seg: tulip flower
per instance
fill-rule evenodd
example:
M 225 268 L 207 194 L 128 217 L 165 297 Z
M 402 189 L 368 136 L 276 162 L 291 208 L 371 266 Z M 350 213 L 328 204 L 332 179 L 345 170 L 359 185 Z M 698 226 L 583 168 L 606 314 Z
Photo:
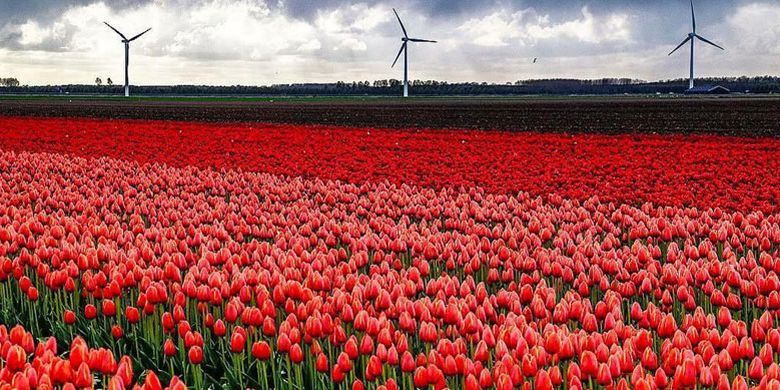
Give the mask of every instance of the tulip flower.
M 246 345 L 245 337 L 240 332 L 235 332 L 231 335 L 230 342 L 230 346 L 231 352 L 235 353 L 239 353 L 243 352 Z
M 124 332 L 121 327 L 122 326 L 117 325 L 113 325 L 111 329 L 111 333 L 113 338 L 115 339 L 119 339 L 123 337 L 124 333 Z
M 252 346 L 252 356 L 260 360 L 268 360 L 271 355 L 270 347 L 267 342 L 262 341 L 258 341 L 260 342 L 255 342 Z
M 190 363 L 194 365 L 199 365 L 202 363 L 203 359 L 203 352 L 201 348 L 197 346 L 194 346 L 189 349 L 188 354 L 188 358 Z
M 7 351 L 5 355 L 6 368 L 11 372 L 18 371 L 22 369 L 26 363 L 27 357 L 25 350 L 20 346 L 16 345 L 12 345 Z
M 163 347 L 163 351 L 165 356 L 170 357 L 174 356 L 177 352 L 177 349 L 175 345 L 171 339 L 166 339 L 166 340 Z
M 63 315 L 63 320 L 66 325 L 73 325 L 76 321 L 76 315 L 73 311 L 67 310 L 66 310 Z
M 86 319 L 90 320 L 94 319 L 97 315 L 97 310 L 95 306 L 90 304 L 86 305 L 84 313 Z
M 303 354 L 301 347 L 297 344 L 295 344 L 291 347 L 290 352 L 290 358 L 293 363 L 298 364 L 302 362 L 304 357 Z

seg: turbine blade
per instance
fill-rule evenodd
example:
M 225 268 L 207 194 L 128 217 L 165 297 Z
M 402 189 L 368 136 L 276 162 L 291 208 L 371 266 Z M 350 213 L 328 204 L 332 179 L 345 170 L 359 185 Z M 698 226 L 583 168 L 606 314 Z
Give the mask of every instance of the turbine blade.
M 418 39 L 414 38 L 410 38 L 409 41 L 414 42 L 432 43 L 437 43 L 437 41 L 433 40 Z
M 404 42 L 401 46 L 401 47 L 391 67 L 391 68 L 395 66 L 400 56 L 406 48 L 406 42 Z
M 700 40 L 713 46 L 718 48 L 722 50 L 726 50 L 724 48 L 708 40 L 697 34 L 696 37 Z
M 693 31 L 695 34 L 696 30 L 696 22 L 694 8 L 693 0 L 691 0 L 691 5 L 692 21 Z
M 137 39 L 151 30 L 151 27 L 143 32 L 129 39 L 128 41 L 133 41 Z
M 401 27 L 404 35 L 407 39 L 408 37 L 408 35 L 404 25 L 403 24 L 396 10 L 393 7 L 393 12 L 394 12 Z
M 691 37 L 689 36 L 673 50 L 669 53 L 669 57 L 670 56 L 675 52 L 689 41 L 691 40 Z
M 127 40 L 127 38 L 120 32 L 115 28 L 106 22 L 103 23 L 106 25 L 114 31 L 119 35 L 125 40 Z

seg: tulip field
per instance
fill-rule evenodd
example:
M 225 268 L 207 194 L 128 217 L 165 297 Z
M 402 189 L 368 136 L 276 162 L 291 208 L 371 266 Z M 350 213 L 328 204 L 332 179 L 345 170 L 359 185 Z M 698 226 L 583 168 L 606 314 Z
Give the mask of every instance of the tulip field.
M 0 117 L 0 389 L 445 389 L 780 389 L 780 139 L 695 135 L 617 135 L 385 129 L 295 125 L 231 124 L 96 119 Z

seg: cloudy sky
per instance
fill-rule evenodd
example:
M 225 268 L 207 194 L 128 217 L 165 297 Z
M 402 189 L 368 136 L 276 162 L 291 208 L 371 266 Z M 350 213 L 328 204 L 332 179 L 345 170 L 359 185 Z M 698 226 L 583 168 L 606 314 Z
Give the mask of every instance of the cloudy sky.
M 688 48 L 668 58 L 667 53 L 676 46 L 690 29 L 690 12 L 686 0 L 377 0 L 23 0 L 0 0 L 0 77 L 17 77 L 24 84 L 90 83 L 98 76 L 122 83 L 123 48 L 118 36 L 101 23 L 106 20 L 130 37 L 152 26 L 152 31 L 131 45 L 131 83 L 136 84 L 181 84 L 246 85 L 402 78 L 401 68 L 389 68 L 400 45 L 401 32 L 390 7 L 397 8 L 411 36 L 439 40 L 439 44 L 416 45 L 410 48 L 411 77 L 417 79 L 501 82 L 533 78 L 564 77 L 590 78 L 628 77 L 652 80 L 686 77 Z M 697 5 L 698 33 L 726 47 L 726 52 L 701 45 L 697 47 L 698 75 L 751 75 L 780 74 L 780 0 L 698 0 Z

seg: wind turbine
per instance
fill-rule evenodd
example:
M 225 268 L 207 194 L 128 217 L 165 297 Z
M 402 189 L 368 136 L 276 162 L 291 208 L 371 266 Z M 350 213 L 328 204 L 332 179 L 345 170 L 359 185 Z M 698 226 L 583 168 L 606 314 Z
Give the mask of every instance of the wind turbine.
M 724 48 L 712 42 L 701 36 L 696 33 L 696 24 L 695 13 L 694 9 L 693 0 L 691 0 L 691 4 L 692 24 L 693 31 L 689 33 L 686 39 L 676 47 L 673 51 L 669 53 L 669 57 L 670 56 L 688 42 L 690 41 L 690 70 L 689 89 L 692 89 L 694 86 L 694 43 L 696 38 L 708 44 L 718 48 L 722 50 L 726 50 Z
M 394 8 L 393 11 L 398 20 L 404 36 L 401 38 L 402 44 L 400 49 L 391 67 L 394 67 L 403 52 L 404 56 L 404 85 L 403 96 L 408 98 L 408 46 L 409 42 L 428 43 L 435 43 L 438 41 L 413 38 L 409 37 L 405 28 L 396 10 Z
M 129 71 L 129 47 L 131 42 L 137 39 L 152 29 L 150 28 L 135 36 L 129 39 L 123 34 L 115 28 L 106 22 L 103 22 L 121 37 L 125 47 L 125 82 L 124 86 L 125 96 L 128 97 L 130 96 Z

